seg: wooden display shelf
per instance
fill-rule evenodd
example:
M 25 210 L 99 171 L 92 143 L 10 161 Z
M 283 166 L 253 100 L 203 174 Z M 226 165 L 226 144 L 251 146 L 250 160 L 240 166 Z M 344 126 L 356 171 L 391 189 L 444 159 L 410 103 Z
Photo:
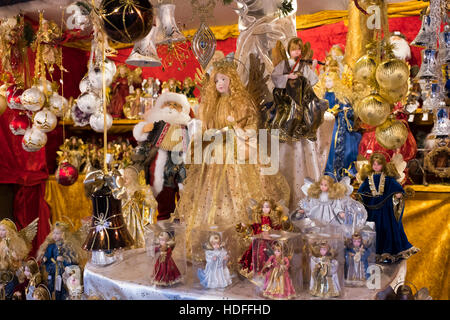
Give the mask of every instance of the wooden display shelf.
M 134 126 L 142 120 L 119 119 L 115 119 L 112 126 L 108 131 L 108 133 L 115 134 L 120 133 L 129 132 L 133 130 Z M 63 122 L 65 127 L 68 127 L 69 130 L 75 133 L 78 132 L 85 132 L 89 130 L 93 131 L 94 132 L 90 126 L 91 125 L 82 126 L 84 127 L 79 126 L 75 126 L 73 121 L 69 120 L 65 121 L 59 120 L 58 125 L 63 125 Z

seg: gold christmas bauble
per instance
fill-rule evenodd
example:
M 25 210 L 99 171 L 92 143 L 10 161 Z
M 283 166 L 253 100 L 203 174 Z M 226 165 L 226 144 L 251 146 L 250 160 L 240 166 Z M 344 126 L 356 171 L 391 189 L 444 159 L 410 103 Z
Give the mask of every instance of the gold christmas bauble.
M 376 128 L 376 134 L 375 132 L 376 139 L 381 146 L 387 149 L 394 150 L 401 147 L 405 143 L 408 136 L 408 130 L 406 126 L 401 121 L 393 119 L 388 119 L 381 125 Z
M 410 74 L 408 65 L 403 61 L 399 59 L 390 59 L 381 63 L 380 63 L 376 70 L 375 76 L 377 81 L 381 88 L 387 90 L 391 90 L 402 87 L 406 84 L 406 86 Z
M 394 104 L 400 101 L 406 97 L 408 93 L 408 83 L 407 83 L 401 87 L 392 89 L 390 88 L 384 89 L 386 88 L 381 88 L 380 91 L 380 95 L 387 100 L 390 104 Z
M 5 96 L 4 95 L 0 95 L 0 115 L 2 115 L 5 111 L 7 107 L 7 101 Z
M 376 67 L 377 67 L 376 61 L 370 56 L 368 55 L 364 55 L 355 63 L 353 75 L 354 80 L 361 83 L 366 84 L 367 84 L 369 80 L 375 76 Z
M 377 94 L 372 94 L 357 102 L 355 111 L 359 118 L 365 123 L 372 126 L 377 126 L 385 122 L 387 118 L 391 112 L 391 106 L 384 98 Z

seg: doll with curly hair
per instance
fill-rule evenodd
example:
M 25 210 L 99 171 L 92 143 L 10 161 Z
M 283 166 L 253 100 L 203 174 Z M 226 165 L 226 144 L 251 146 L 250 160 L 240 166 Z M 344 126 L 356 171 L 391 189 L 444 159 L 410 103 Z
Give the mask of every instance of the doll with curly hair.
M 321 177 L 318 181 L 311 184 L 306 184 L 302 187 L 302 191 L 307 195 L 307 198 L 303 199 L 299 202 L 299 207 L 296 212 L 298 216 L 306 215 L 310 219 L 322 222 L 326 224 L 340 225 L 344 223 L 345 215 L 345 209 L 342 204 L 341 200 L 345 197 L 347 190 L 343 184 L 335 182 L 332 177 L 326 175 Z
M 290 189 L 286 180 L 280 173 L 268 174 L 262 174 L 264 166 L 239 157 L 239 152 L 235 153 L 234 143 L 245 147 L 245 153 L 249 155 L 257 152 L 251 142 L 256 137 L 259 124 L 259 114 L 254 100 L 241 81 L 234 62 L 225 59 L 215 63 L 211 76 L 208 76 L 201 90 L 201 101 L 197 119 L 201 121 L 201 133 L 208 133 L 214 136 L 208 141 L 194 134 L 191 145 L 194 155 L 187 170 L 187 176 L 176 211 L 176 215 L 186 222 L 187 247 L 195 246 L 191 241 L 191 230 L 205 223 L 210 224 L 232 225 L 240 221 L 247 224 L 251 222 L 246 213 L 247 209 L 248 199 L 260 199 L 266 197 L 273 199 L 282 199 L 285 203 L 289 203 Z M 199 142 L 202 147 L 202 158 L 200 163 L 196 162 L 195 144 Z M 214 151 L 220 147 L 222 151 L 222 156 Z M 217 142 L 221 136 L 223 143 Z
M 170 232 L 162 231 L 158 236 L 156 240 L 156 245 L 154 249 L 155 253 L 159 253 L 155 263 L 152 278 L 152 283 L 156 285 L 163 286 L 170 286 L 182 282 L 183 278 L 172 256 L 174 247 L 175 247 L 176 243 L 174 236 Z
M 66 266 L 74 265 L 78 265 L 83 258 L 83 254 L 80 241 L 74 235 L 71 231 L 69 225 L 63 222 L 57 221 L 53 226 L 52 230 L 40 247 L 37 253 L 37 259 L 45 268 L 45 272 L 47 273 L 48 287 L 52 295 L 55 300 L 65 300 L 67 297 L 67 291 L 64 285 L 62 276 Z
M 232 283 L 230 272 L 227 266 L 229 256 L 221 236 L 219 233 L 214 232 L 208 237 L 208 241 L 203 248 L 205 248 L 206 264 L 205 269 L 198 269 L 197 274 L 200 281 L 201 285 L 207 288 L 224 288 L 228 286 Z
M 37 230 L 37 223 L 38 219 L 36 219 L 26 227 L 19 232 L 14 222 L 8 219 L 4 219 L 0 221 L 0 284 L 1 298 L 8 299 L 12 299 L 14 291 L 19 282 L 18 276 L 23 262 L 27 257 L 31 249 L 31 242 L 36 234 Z
M 287 224 L 283 214 L 283 207 L 271 199 L 264 199 L 252 207 L 252 212 L 254 223 L 249 225 L 242 223 L 236 225 L 236 230 L 240 233 L 248 237 L 263 233 L 268 233 L 272 230 L 289 229 L 291 227 Z M 240 269 L 240 273 L 245 276 L 251 278 L 255 273 L 260 273 L 267 259 L 267 251 L 265 247 L 265 243 L 264 240 L 258 248 L 257 261 L 253 261 L 254 254 L 253 253 L 253 246 L 252 242 L 248 248 L 241 257 L 239 261 Z
M 116 75 L 115 73 L 111 86 L 110 102 L 107 109 L 113 118 L 122 118 L 123 114 L 123 107 L 126 102 L 126 97 L 130 94 L 129 87 L 128 79 L 130 75 L 131 71 L 125 64 L 122 64 L 117 67 Z
M 327 241 L 322 241 L 312 246 L 312 255 L 310 259 L 310 266 L 311 274 L 309 292 L 312 296 L 315 296 L 325 298 L 338 297 L 341 293 L 341 287 L 339 281 L 338 274 L 339 262 L 335 259 L 336 253 Z
M 376 247 L 377 261 L 382 262 L 394 262 L 400 259 L 406 259 L 419 251 L 419 249 L 413 246 L 408 240 L 403 228 L 402 220 L 404 208 L 404 188 L 395 180 L 399 175 L 394 165 L 387 162 L 385 156 L 380 153 L 374 153 L 370 158 L 369 163 L 360 172 L 363 183 L 359 187 L 358 192 L 368 213 L 368 221 L 375 221 L 376 233 Z

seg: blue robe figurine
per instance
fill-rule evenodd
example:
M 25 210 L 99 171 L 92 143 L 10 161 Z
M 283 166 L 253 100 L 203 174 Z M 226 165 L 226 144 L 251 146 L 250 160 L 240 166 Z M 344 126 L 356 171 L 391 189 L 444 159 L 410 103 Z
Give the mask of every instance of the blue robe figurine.
M 396 199 L 395 194 L 400 193 L 404 194 L 404 190 L 400 184 L 392 177 L 387 176 L 383 173 L 374 173 L 367 177 L 361 185 L 358 192 L 362 197 L 362 199 L 368 213 L 368 217 L 367 221 L 371 221 L 375 222 L 376 232 L 376 248 L 377 260 L 381 262 L 393 262 L 403 258 L 408 258 L 419 250 L 411 245 L 408 240 L 403 228 L 402 221 L 404 206 L 403 199 Z
M 221 249 L 205 250 L 206 264 L 205 269 L 198 269 L 197 274 L 200 281 L 201 285 L 207 288 L 224 288 L 231 284 L 232 281 L 229 270 L 227 266 L 228 254 L 224 248 L 219 248 Z
M 361 134 L 358 132 L 353 130 L 354 120 L 354 111 L 350 104 L 343 104 L 338 101 L 334 92 L 326 92 L 324 97 L 329 103 L 330 109 L 337 105 L 339 105 L 334 126 L 329 154 L 325 169 L 325 174 L 333 176 L 339 182 L 343 176 L 356 175 L 355 161 L 357 160 L 358 148 L 361 138 Z
M 62 280 L 62 276 L 66 267 L 77 263 L 72 256 L 74 254 L 64 245 L 62 240 L 54 243 L 49 244 L 45 251 L 44 257 L 46 258 L 44 263 L 46 270 L 48 274 L 48 288 L 51 293 L 55 292 L 55 300 L 65 300 L 67 296 L 67 292 L 65 288 Z M 57 261 L 57 256 L 62 256 L 64 260 L 62 261 Z

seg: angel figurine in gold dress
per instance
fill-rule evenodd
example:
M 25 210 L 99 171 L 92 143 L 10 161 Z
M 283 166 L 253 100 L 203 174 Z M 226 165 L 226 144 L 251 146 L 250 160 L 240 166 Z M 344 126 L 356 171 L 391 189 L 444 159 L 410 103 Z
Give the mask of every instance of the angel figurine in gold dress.
M 257 136 L 257 131 L 259 123 L 259 116 L 255 101 L 241 81 L 236 69 L 236 63 L 228 59 L 224 59 L 214 64 L 214 68 L 210 76 L 205 76 L 201 92 L 201 104 L 199 108 L 199 117 L 193 121 L 202 121 L 198 131 L 192 135 L 191 148 L 194 152 L 194 157 L 188 167 L 187 175 L 178 205 L 174 215 L 185 221 L 186 226 L 188 249 L 190 246 L 192 229 L 203 224 L 216 224 L 233 225 L 238 221 L 247 224 L 251 223 L 246 211 L 248 199 L 260 199 L 264 198 L 279 199 L 288 204 L 290 193 L 290 189 L 284 177 L 278 173 L 264 174 L 263 165 L 246 161 L 240 162 L 235 151 L 234 145 L 238 143 L 245 147 L 246 155 L 256 152 L 252 147 L 250 141 Z M 196 160 L 195 143 L 200 143 L 203 147 L 202 157 L 199 164 Z M 203 141 L 202 133 L 213 135 L 215 141 Z M 222 147 L 223 152 L 221 157 L 215 150 Z
M 145 176 L 143 171 L 139 172 L 137 168 L 133 166 L 129 166 L 123 169 L 123 173 L 124 184 L 126 191 L 126 198 L 122 200 L 122 213 L 129 232 L 134 240 L 134 248 L 145 247 L 144 227 L 148 224 L 152 224 L 156 222 L 156 217 L 157 203 L 149 186 L 145 186 Z
M 12 299 L 15 287 L 19 284 L 18 274 L 31 249 L 31 243 L 37 232 L 38 222 L 39 218 L 36 218 L 26 227 L 18 231 L 14 222 L 9 219 L 4 219 L 0 221 L 0 300 L 7 300 Z

